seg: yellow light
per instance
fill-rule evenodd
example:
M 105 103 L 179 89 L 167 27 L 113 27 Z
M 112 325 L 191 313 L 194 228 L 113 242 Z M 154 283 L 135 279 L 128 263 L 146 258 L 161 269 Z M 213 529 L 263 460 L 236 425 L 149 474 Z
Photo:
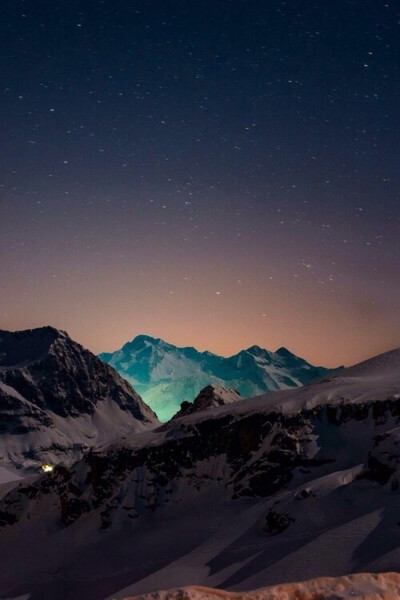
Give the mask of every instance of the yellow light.
M 41 470 L 44 472 L 52 472 L 54 468 L 52 465 L 47 464 L 43 464 L 42 466 L 41 464 Z

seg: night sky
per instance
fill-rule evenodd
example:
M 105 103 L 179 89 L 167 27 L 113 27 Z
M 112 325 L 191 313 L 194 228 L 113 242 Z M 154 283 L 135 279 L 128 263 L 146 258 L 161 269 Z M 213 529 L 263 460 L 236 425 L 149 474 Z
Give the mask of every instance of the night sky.
M 327 365 L 348 364 L 400 345 L 400 128 L 400 6 L 396 1 L 364 0 L 90 0 L 3 0 L 1 23 L 1 78 L 0 315 L 0 328 L 21 329 L 50 324 L 68 331 L 72 337 L 93 351 L 113 350 L 141 332 L 181 345 L 189 345 L 227 355 L 254 343 L 271 350 L 283 345 L 314 363 Z

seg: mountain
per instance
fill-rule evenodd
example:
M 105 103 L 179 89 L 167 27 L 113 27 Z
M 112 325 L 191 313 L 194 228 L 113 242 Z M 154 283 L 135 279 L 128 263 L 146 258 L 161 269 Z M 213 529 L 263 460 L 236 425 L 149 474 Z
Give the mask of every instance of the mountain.
M 239 591 L 315 578 L 362 572 L 400 571 L 399 516 L 400 484 L 400 348 L 296 389 L 279 391 L 189 414 L 165 423 L 150 431 L 136 433 L 87 453 L 71 467 L 59 466 L 34 481 L 21 481 L 0 502 L 2 569 L 0 573 L 0 597 L 29 596 L 30 600 L 70 599 L 119 600 L 138 594 L 196 584 Z
M 202 389 L 192 403 L 186 402 L 181 403 L 181 408 L 172 418 L 176 418 L 212 408 L 233 403 L 242 398 L 235 390 L 223 388 L 223 387 L 216 384 L 210 384 Z
M 132 430 L 141 431 L 149 428 L 158 423 L 156 416 L 143 402 L 127 382 L 123 380 L 113 368 L 105 364 L 94 355 L 72 340 L 65 332 L 49 327 L 15 332 L 0 330 L 0 453 L 2 457 L 2 465 L 11 464 L 18 467 L 36 467 L 45 461 L 53 464 L 61 459 L 66 462 L 78 458 L 84 450 L 94 445 L 111 441 L 115 437 Z
M 139 335 L 115 352 L 99 354 L 101 359 L 115 368 L 137 391 L 162 421 L 168 420 L 178 411 L 181 403 L 195 397 L 201 389 L 210 383 L 237 390 L 244 398 L 261 394 L 267 391 L 298 387 L 326 373 L 328 369 L 313 366 L 282 347 L 273 353 L 257 346 L 253 346 L 233 356 L 226 358 L 207 352 L 200 352 L 192 347 L 179 348 L 160 339 L 144 335 Z

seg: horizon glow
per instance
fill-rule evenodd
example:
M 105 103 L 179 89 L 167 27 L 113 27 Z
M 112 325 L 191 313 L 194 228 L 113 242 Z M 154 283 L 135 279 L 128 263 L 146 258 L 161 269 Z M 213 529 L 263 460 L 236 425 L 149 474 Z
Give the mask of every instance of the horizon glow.
M 367 0 L 335 5 L 315 1 L 295 5 L 279 1 L 164 2 L 154 0 L 135 8 L 123 1 L 74 4 L 8 3 L 2 18 L 4 89 L 2 97 L 3 141 L 0 211 L 0 328 L 15 330 L 50 324 L 69 333 L 71 337 L 94 352 L 115 350 L 141 332 L 181 346 L 192 346 L 227 356 L 254 344 L 270 350 L 283 346 L 314 364 L 329 366 L 348 365 L 400 345 L 400 177 L 397 154 L 400 143 L 398 119 L 400 11 L 396 6 Z

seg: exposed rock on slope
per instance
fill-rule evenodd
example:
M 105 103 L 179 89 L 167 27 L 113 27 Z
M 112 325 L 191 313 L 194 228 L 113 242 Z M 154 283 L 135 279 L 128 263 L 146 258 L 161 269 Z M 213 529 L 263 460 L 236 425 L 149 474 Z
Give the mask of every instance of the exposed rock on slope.
M 240 394 L 234 390 L 225 388 L 216 384 L 210 384 L 202 389 L 192 403 L 184 401 L 181 405 L 181 409 L 175 414 L 173 418 L 184 416 L 205 410 L 233 403 L 241 399 Z
M 299 583 L 282 584 L 245 592 L 234 593 L 219 589 L 196 586 L 191 586 L 163 591 L 152 592 L 129 597 L 124 600 L 272 600 L 362 600 L 395 600 L 400 598 L 400 574 L 394 573 L 373 574 L 368 572 L 335 578 L 322 577 Z
M 145 402 L 154 409 L 161 420 L 168 420 L 178 411 L 181 403 L 195 397 L 201 389 L 210 383 L 237 390 L 243 398 L 254 396 L 268 391 L 298 387 L 326 373 L 328 369 L 313 366 L 284 348 L 271 352 L 254 345 L 229 358 L 225 358 L 206 351 L 202 353 L 191 347 L 180 348 L 150 336 L 140 335 L 113 353 L 103 353 L 99 355 L 101 359 L 110 364 L 140 393 Z
M 98 442 L 103 443 L 128 430 L 142 430 L 157 423 L 156 417 L 126 381 L 121 378 L 115 370 L 101 361 L 94 355 L 72 340 L 66 333 L 50 327 L 16 332 L 0 331 L 0 449 L 5 461 L 10 461 L 18 465 L 31 461 L 35 464 L 49 457 L 54 461 L 56 456 L 66 452 L 77 457 L 82 450 Z M 68 461 L 68 456 L 62 457 Z

